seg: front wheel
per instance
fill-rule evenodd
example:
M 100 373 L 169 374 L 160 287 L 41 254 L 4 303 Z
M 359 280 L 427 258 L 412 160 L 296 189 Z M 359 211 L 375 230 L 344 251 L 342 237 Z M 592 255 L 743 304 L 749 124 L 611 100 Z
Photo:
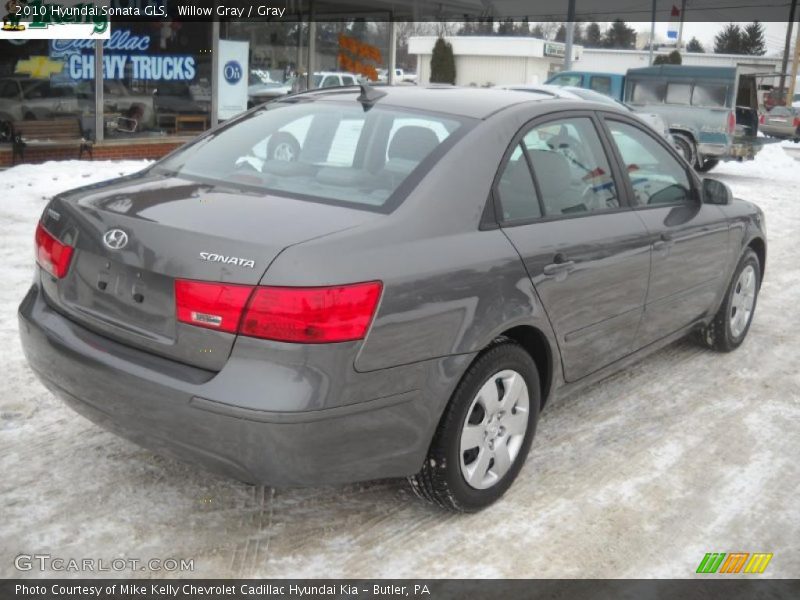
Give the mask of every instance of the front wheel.
M 726 297 L 713 320 L 701 333 L 703 341 L 710 347 L 718 351 L 729 352 L 739 347 L 746 337 L 754 314 L 761 281 L 761 270 L 758 258 L 752 250 L 748 249 L 741 258 L 734 273 L 726 293 Z
M 469 368 L 458 385 L 442 417 L 422 469 L 409 479 L 415 493 L 422 498 L 452 511 L 473 512 L 490 505 L 502 496 L 517 476 L 526 458 L 535 432 L 541 401 L 538 373 L 534 362 L 525 350 L 514 342 L 503 340 L 486 349 Z

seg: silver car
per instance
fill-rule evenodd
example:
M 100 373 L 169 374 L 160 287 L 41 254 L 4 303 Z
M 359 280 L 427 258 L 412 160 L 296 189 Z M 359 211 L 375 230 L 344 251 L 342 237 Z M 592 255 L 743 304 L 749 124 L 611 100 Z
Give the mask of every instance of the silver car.
M 769 112 L 760 117 L 760 129 L 764 134 L 775 138 L 792 140 L 795 142 L 800 142 L 800 108 L 777 106 L 772 108 Z

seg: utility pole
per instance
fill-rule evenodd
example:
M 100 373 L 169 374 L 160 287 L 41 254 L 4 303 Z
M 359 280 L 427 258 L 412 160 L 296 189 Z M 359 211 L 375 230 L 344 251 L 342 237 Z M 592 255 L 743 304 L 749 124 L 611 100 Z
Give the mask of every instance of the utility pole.
M 565 25 L 566 30 L 565 45 L 564 70 L 567 71 L 571 70 L 572 66 L 573 43 L 574 39 L 575 5 L 576 0 L 569 0 L 568 6 L 567 21 Z
M 787 70 L 791 44 L 792 30 L 795 18 L 795 13 L 797 6 L 797 0 L 792 0 L 787 27 L 785 46 L 780 75 L 779 94 L 783 94 L 785 87 Z M 791 104 L 791 102 L 786 102 L 785 98 L 785 104 Z
M 653 65 L 654 47 L 655 30 L 656 8 L 656 0 L 652 0 L 651 23 L 651 27 L 649 45 L 649 65 Z
M 786 106 L 791 106 L 793 97 L 797 90 L 796 85 L 798 73 L 798 69 L 800 66 L 800 25 L 798 25 L 796 38 L 795 41 L 795 45 L 789 90 L 786 100 Z
M 680 17 L 678 34 L 676 46 L 676 50 L 679 52 L 681 51 L 683 32 L 683 30 L 687 0 L 682 0 L 680 11 Z

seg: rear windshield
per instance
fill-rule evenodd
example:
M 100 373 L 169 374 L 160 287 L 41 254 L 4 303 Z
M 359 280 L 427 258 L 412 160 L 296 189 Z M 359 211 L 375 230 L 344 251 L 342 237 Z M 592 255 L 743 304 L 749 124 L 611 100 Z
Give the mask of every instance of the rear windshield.
M 360 103 L 354 100 L 347 102 L 319 102 L 273 103 L 200 140 L 157 164 L 156 168 L 173 172 L 181 176 L 222 182 L 303 199 L 322 201 L 387 212 L 396 206 L 415 183 L 464 131 L 469 120 L 411 111 L 376 105 L 366 112 Z

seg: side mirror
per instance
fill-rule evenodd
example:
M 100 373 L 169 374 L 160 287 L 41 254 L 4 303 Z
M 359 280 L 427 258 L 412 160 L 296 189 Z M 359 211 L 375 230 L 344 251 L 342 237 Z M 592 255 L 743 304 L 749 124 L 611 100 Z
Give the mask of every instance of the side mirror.
M 702 188 L 703 202 L 708 204 L 723 205 L 727 205 L 731 203 L 733 197 L 730 188 L 724 183 L 715 179 L 704 178 Z

